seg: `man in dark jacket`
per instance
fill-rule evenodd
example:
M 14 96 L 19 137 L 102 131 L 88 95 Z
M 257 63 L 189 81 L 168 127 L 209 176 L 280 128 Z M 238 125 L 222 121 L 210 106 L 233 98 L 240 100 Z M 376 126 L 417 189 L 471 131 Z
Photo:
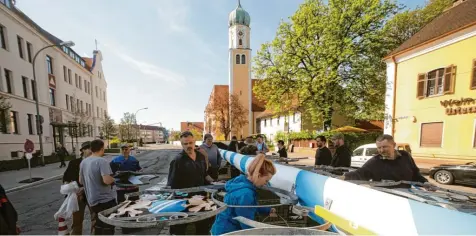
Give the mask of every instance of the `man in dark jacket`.
M 363 180 L 370 181 L 368 180 L 379 181 L 385 180 L 402 181 L 411 181 L 425 183 L 429 181 L 422 176 L 412 157 L 408 152 L 401 150 L 395 150 L 395 143 L 393 137 L 390 135 L 382 135 L 376 139 L 377 148 L 379 153 L 370 159 L 360 168 L 355 171 L 346 173 L 343 177 L 346 180 Z M 410 187 L 409 185 L 403 184 L 395 187 Z
M 325 137 L 321 135 L 321 136 L 316 137 L 317 151 L 316 149 L 315 160 L 315 164 L 316 166 L 321 165 L 330 165 L 332 161 L 332 156 L 331 151 L 327 147 L 326 145 L 327 141 Z
M 3 187 L 0 184 L 0 235 L 18 235 L 20 232 L 19 228 L 17 227 L 18 215 L 15 209 L 9 200 Z
M 85 208 L 88 206 L 86 197 L 84 193 L 84 187 L 79 183 L 79 179 L 80 165 L 83 159 L 91 155 L 90 144 L 89 140 L 86 142 L 82 143 L 80 151 L 81 153 L 80 158 L 72 160 L 68 163 L 68 166 L 63 176 L 63 183 L 69 183 L 75 181 L 81 189 L 77 192 L 78 200 L 79 211 L 73 213 L 72 235 L 82 235 L 83 224 Z M 94 230 L 95 222 L 91 221 L 91 234 L 94 234 Z M 88 212 L 92 212 L 90 208 Z M 90 218 L 93 219 L 93 217 Z
M 336 133 L 338 134 L 333 135 L 331 139 L 331 140 L 336 148 L 336 150 L 332 160 L 331 165 L 333 167 L 350 167 L 351 165 L 351 152 L 345 145 L 344 140 L 344 136 L 340 133 Z
M 189 188 L 203 186 L 206 184 L 207 169 L 206 158 L 202 153 L 195 148 L 195 140 L 192 133 L 187 131 L 180 134 L 180 139 L 183 149 L 172 161 L 169 168 L 168 181 L 167 185 L 174 189 Z M 213 219 L 211 218 L 194 223 L 196 231 L 195 234 L 200 235 L 208 235 Z M 185 235 L 185 230 L 187 225 L 174 225 L 170 227 L 170 234 L 179 235 Z

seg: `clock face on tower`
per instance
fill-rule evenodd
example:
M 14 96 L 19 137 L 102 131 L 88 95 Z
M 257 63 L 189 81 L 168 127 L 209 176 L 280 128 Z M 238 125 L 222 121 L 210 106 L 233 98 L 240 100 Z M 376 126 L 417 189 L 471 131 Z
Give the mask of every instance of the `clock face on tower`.
M 244 34 L 243 31 L 239 30 L 241 31 L 238 31 L 238 34 L 239 38 L 243 38 Z

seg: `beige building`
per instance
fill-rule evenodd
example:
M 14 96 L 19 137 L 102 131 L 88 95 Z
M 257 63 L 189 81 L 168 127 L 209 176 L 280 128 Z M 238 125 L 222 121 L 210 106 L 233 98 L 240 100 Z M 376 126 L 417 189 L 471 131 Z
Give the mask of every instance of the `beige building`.
M 7 113 L 6 125 L 0 129 L 0 160 L 7 160 L 23 157 L 23 145 L 27 138 L 35 143 L 35 150 L 39 150 L 39 143 L 35 103 L 35 98 L 39 98 L 41 128 L 43 132 L 44 155 L 50 155 L 54 150 L 56 143 L 63 143 L 70 152 L 76 143 L 76 138 L 72 139 L 71 135 L 75 136 L 67 126 L 71 122 L 81 123 L 78 127 L 78 143 L 99 137 L 104 115 L 107 113 L 107 83 L 104 76 L 101 63 L 103 59 L 101 52 L 96 49 L 93 53 L 93 58 L 82 58 L 71 48 L 58 46 L 48 48 L 39 53 L 35 61 L 36 71 L 36 83 L 33 79 L 32 61 L 36 52 L 47 45 L 59 45 L 63 41 L 43 29 L 12 4 L 11 0 L 0 0 L 0 94 L 8 99 L 11 108 Z M 36 85 L 38 93 L 35 92 Z

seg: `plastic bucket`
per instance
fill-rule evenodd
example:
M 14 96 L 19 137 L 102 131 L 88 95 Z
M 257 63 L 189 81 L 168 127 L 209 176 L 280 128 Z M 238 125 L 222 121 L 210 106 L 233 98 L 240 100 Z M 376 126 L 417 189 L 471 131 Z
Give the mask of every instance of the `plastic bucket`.
M 264 228 L 255 228 L 237 231 L 232 232 L 222 235 L 338 235 L 338 234 L 331 232 L 304 228 L 284 227 L 268 227 Z

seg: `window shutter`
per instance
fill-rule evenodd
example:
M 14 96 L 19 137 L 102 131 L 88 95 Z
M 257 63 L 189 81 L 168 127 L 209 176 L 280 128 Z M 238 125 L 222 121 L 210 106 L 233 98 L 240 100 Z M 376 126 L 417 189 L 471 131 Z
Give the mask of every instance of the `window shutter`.
M 443 93 L 446 94 L 450 94 L 454 93 L 455 82 L 456 76 L 456 66 L 453 66 L 453 65 L 446 68 L 445 69 L 444 80 Z
M 418 75 L 417 90 L 417 98 L 421 99 L 424 98 L 425 94 L 425 80 L 426 74 L 420 74 Z
M 472 71 L 471 85 L 471 89 L 476 89 L 476 59 L 473 60 Z

